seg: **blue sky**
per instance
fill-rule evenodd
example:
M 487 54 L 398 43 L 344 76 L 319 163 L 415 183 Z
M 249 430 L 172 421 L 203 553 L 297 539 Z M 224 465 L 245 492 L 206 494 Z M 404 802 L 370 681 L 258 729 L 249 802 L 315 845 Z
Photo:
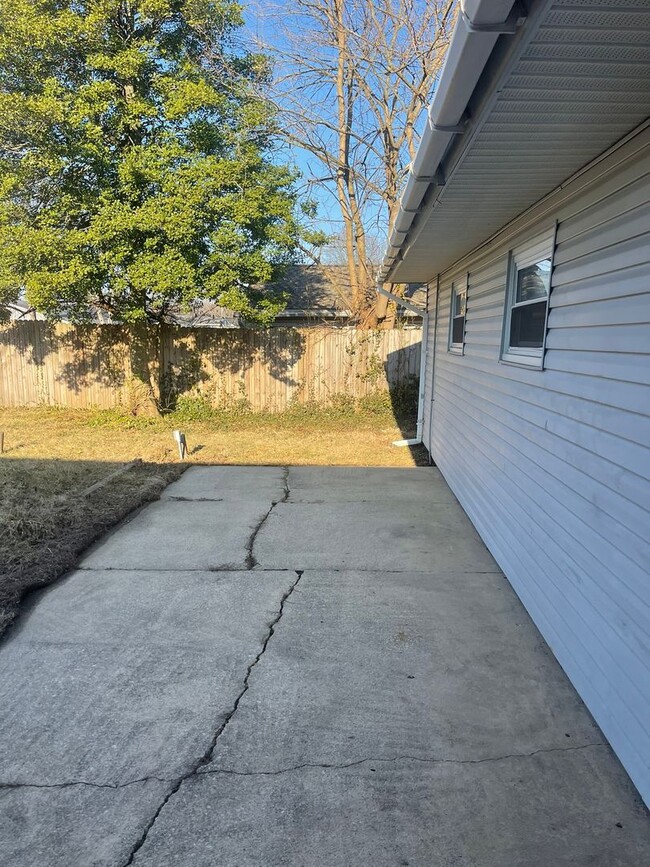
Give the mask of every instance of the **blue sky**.
M 399 141 L 404 131 L 407 106 L 421 87 L 421 59 L 424 53 L 433 61 L 439 57 L 441 33 L 443 38 L 453 20 L 446 0 L 385 0 L 381 5 L 351 0 L 345 8 L 350 43 L 365 61 L 356 79 L 353 126 L 361 142 L 353 146 L 352 165 L 363 161 L 364 189 L 368 197 L 363 212 L 370 259 L 377 261 L 381 258 L 387 235 L 387 206 L 378 191 L 384 189 L 384 143 L 379 130 L 385 119 L 385 103 L 376 101 L 371 94 L 387 92 L 386 100 L 397 98 L 398 109 L 389 121 L 394 139 Z M 302 16 L 297 11 L 296 0 L 248 0 L 244 9 L 246 28 L 244 36 L 247 45 L 271 46 L 277 57 L 274 90 L 284 110 L 294 108 L 300 118 L 308 108 L 312 118 L 330 120 L 334 129 L 338 123 L 332 90 L 336 67 L 336 49 L 319 41 L 317 27 L 312 16 Z M 274 158 L 296 167 L 302 173 L 301 190 L 319 203 L 318 227 L 333 235 L 341 235 L 343 225 L 333 183 L 325 184 L 309 183 L 332 173 L 321 160 L 299 147 L 280 144 Z M 292 49 L 301 57 L 302 90 L 294 78 L 283 90 L 283 73 L 292 72 L 290 53 Z M 329 153 L 337 153 L 336 134 L 321 124 L 317 134 L 326 141 Z M 402 172 L 409 157 L 403 139 L 400 144 Z M 329 68 L 330 78 L 319 77 L 322 62 Z M 304 67 L 314 58 L 314 69 L 309 73 Z M 415 124 L 416 130 L 424 120 L 424 110 Z M 329 250 L 327 256 L 340 255 L 340 243 L 337 251 Z M 312 39 L 313 47 L 304 43 Z M 370 92 L 364 93 L 364 83 Z
M 300 148 L 282 144 L 277 153 L 277 161 L 287 162 L 298 169 L 303 177 L 300 183 L 301 190 L 318 203 L 318 215 L 316 226 L 331 235 L 340 235 L 343 226 L 338 203 L 333 193 L 333 187 L 328 190 L 323 185 L 310 183 L 310 179 L 320 177 L 326 174 L 326 170 L 319 160 Z M 300 23 L 291 0 L 276 0 L 270 3 L 259 0 L 253 0 L 246 4 L 244 11 L 248 39 L 270 44 L 281 50 L 284 43 L 282 27 L 289 26 L 294 33 L 298 30 Z M 372 245 L 382 252 L 387 232 L 383 229 L 374 233 L 377 238 Z M 338 261 L 340 254 L 337 249 L 327 250 L 323 251 L 323 261 Z M 379 209 L 375 209 L 374 222 L 378 221 Z

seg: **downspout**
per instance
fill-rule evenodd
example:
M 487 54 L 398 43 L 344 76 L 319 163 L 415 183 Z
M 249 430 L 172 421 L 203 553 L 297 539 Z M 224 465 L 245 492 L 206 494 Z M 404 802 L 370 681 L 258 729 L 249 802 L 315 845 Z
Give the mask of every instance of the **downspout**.
M 402 447 L 421 444 L 423 436 L 425 393 L 426 356 L 427 350 L 429 315 L 427 311 L 398 296 L 382 287 L 377 286 L 378 293 L 383 295 L 398 304 L 422 317 L 422 333 L 419 378 L 418 408 L 415 438 L 393 441 L 393 446 Z
M 434 96 L 428 112 L 428 119 L 415 158 L 412 163 L 377 281 L 377 292 L 423 316 L 423 333 L 421 355 L 417 432 L 416 439 L 395 441 L 396 446 L 414 445 L 422 442 L 424 414 L 424 375 L 426 368 L 428 313 L 383 288 L 381 284 L 391 282 L 391 273 L 404 254 L 409 234 L 416 218 L 423 208 L 424 200 L 430 188 L 444 188 L 445 182 L 442 163 L 455 136 L 465 132 L 468 121 L 467 106 L 500 34 L 514 34 L 525 19 L 525 9 L 519 0 L 461 0 L 459 14 Z
M 418 409 L 416 427 L 416 438 L 393 441 L 392 445 L 402 447 L 422 444 L 423 440 L 424 409 L 425 401 L 425 385 L 427 348 L 428 336 L 429 314 L 425 312 L 422 315 L 422 326 L 421 351 L 419 375 Z
M 411 165 L 397 216 L 394 223 L 378 280 L 381 284 L 390 281 L 391 272 L 404 254 L 404 248 L 413 223 L 422 208 L 424 199 L 431 186 L 444 187 L 445 179 L 441 164 L 454 137 L 465 132 L 468 119 L 466 113 L 468 103 L 500 34 L 515 34 L 524 16 L 516 0 L 462 0 L 457 23 L 452 36 L 417 153 Z
M 431 394 L 429 410 L 429 429 L 430 441 L 427 447 L 429 454 L 429 463 L 434 464 L 432 454 L 431 443 L 434 413 L 435 391 L 435 379 L 436 359 L 439 313 L 440 281 L 440 274 L 438 274 L 436 280 L 436 291 L 434 321 L 434 335 L 432 351 L 432 365 Z
M 419 383 L 418 412 L 416 426 L 416 444 L 423 443 L 424 410 L 425 396 L 426 363 L 428 343 L 429 319 L 429 313 L 425 312 L 422 318 L 421 359 L 420 357 Z

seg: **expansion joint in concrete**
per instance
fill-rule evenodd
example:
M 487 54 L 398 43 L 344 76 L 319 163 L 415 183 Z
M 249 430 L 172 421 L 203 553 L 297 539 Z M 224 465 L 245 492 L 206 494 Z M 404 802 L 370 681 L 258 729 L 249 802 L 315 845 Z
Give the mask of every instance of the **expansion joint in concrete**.
M 100 783 L 82 780 L 74 780 L 57 783 L 39 783 L 17 782 L 0 782 L 0 790 L 21 789 L 62 789 L 74 787 L 86 787 L 100 789 L 107 789 L 118 790 L 135 785 L 149 782 L 170 783 L 172 780 L 155 776 L 147 776 L 121 783 Z
M 199 502 L 223 502 L 225 498 L 201 497 L 190 497 L 171 495 L 169 495 L 163 499 L 169 502 L 192 502 L 190 503 Z
M 167 803 L 180 789 L 183 784 L 197 775 L 200 769 L 211 762 L 219 739 L 228 726 L 237 711 L 243 697 L 249 688 L 251 674 L 266 652 L 269 643 L 275 632 L 277 626 L 283 616 L 286 602 L 294 591 L 302 578 L 303 570 L 295 570 L 296 578 L 288 589 L 283 595 L 276 615 L 268 626 L 267 632 L 259 652 L 248 666 L 243 680 L 242 687 L 235 699 L 232 706 L 213 735 L 207 748 L 201 757 L 193 763 L 189 769 L 174 781 L 172 786 L 159 805 L 130 852 L 128 859 L 124 862 L 123 867 L 128 867 L 133 864 L 137 853 L 145 843 L 150 832 Z
M 539 749 L 526 753 L 516 753 L 493 756 L 477 759 L 455 759 L 436 757 L 425 757 L 406 754 L 392 757 L 381 757 L 377 758 L 369 757 L 345 763 L 332 763 L 310 762 L 273 770 L 257 771 L 239 771 L 232 769 L 218 767 L 204 770 L 202 774 L 241 776 L 245 777 L 266 776 L 277 776 L 305 769 L 342 770 L 366 764 L 384 764 L 410 761 L 428 764 L 472 765 L 499 762 L 511 759 L 526 759 L 541 754 L 548 754 L 580 751 L 591 748 L 608 746 L 605 742 L 596 742 L 575 746 Z
M 254 547 L 256 539 L 259 533 L 269 517 L 271 513 L 278 504 L 287 502 L 290 495 L 289 480 L 289 466 L 283 467 L 283 495 L 281 499 L 273 501 L 269 509 L 262 517 L 253 529 L 246 546 L 246 558 L 245 563 L 248 570 L 255 568 L 258 564 L 254 554 Z

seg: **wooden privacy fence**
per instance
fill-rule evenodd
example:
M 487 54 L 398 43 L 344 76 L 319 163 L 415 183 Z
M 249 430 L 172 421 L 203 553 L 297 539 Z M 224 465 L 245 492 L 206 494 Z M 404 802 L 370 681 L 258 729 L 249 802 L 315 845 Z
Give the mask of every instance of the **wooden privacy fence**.
M 203 396 L 218 408 L 244 404 L 254 410 L 281 411 L 294 402 L 323 402 L 341 393 L 356 398 L 415 381 L 419 372 L 421 328 L 411 327 L 389 330 L 363 330 L 352 328 L 272 328 L 267 330 L 188 328 L 137 329 L 113 325 L 83 327 L 34 321 L 13 323 L 0 329 L 0 406 L 52 405 L 78 408 L 123 406 L 135 410 L 142 401 L 143 388 L 159 405 L 172 407 L 181 396 Z

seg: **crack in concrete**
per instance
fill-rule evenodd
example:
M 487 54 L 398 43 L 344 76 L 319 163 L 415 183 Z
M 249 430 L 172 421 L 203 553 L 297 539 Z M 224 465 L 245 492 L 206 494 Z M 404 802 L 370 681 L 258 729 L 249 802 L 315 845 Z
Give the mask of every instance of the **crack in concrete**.
M 161 502 L 223 502 L 225 498 L 199 497 L 191 497 L 168 495 L 168 496 L 161 498 Z
M 71 571 L 96 571 L 100 572 L 109 571 L 135 573 L 152 573 L 156 574 L 165 573 L 233 573 L 253 571 L 245 566 L 234 564 L 221 564 L 216 566 L 208 566 L 200 568 L 176 568 L 118 567 L 106 566 L 96 567 L 80 566 L 76 567 Z M 274 568 L 257 566 L 253 568 L 255 572 L 278 572 L 283 573 L 290 572 L 294 572 L 297 570 L 286 567 L 278 567 Z
M 260 650 L 247 668 L 242 687 L 231 708 L 214 734 L 204 754 L 191 765 L 190 769 L 176 779 L 171 789 L 165 796 L 153 815 L 146 825 L 141 835 L 134 845 L 123 867 L 131 867 L 138 852 L 145 843 L 150 832 L 167 803 L 180 789 L 182 785 L 190 779 L 198 775 L 200 769 L 211 762 L 218 740 L 226 729 L 236 712 L 243 697 L 248 690 L 251 674 L 264 655 L 277 626 L 283 615 L 286 601 L 295 590 L 303 575 L 303 571 L 295 570 L 296 578 L 281 599 L 279 608 L 275 617 L 268 626 L 267 633 Z M 289 491 L 285 483 L 285 491 Z M 287 470 L 285 478 L 289 475 Z
M 487 757 L 479 759 L 455 759 L 417 756 L 405 754 L 392 757 L 383 757 L 377 758 L 369 757 L 341 764 L 331 763 L 308 762 L 280 769 L 263 771 L 241 771 L 225 768 L 203 769 L 201 775 L 262 776 L 275 776 L 303 769 L 346 769 L 368 763 L 393 763 L 401 761 L 411 761 L 429 764 L 444 764 L 463 765 L 480 764 L 498 762 L 510 759 L 528 758 L 541 754 L 577 751 L 595 747 L 604 747 L 609 745 L 605 742 L 596 742 L 577 746 L 549 748 L 541 748 L 528 753 L 516 753 Z
M 16 782 L 0 782 L 0 790 L 21 789 L 26 788 L 49 789 L 61 789 L 78 786 L 102 789 L 110 789 L 117 790 L 138 784 L 149 782 L 171 783 L 174 780 L 152 776 L 147 776 L 121 783 L 99 783 L 82 780 L 75 780 L 58 783 L 38 783 Z
M 371 763 L 394 763 L 400 761 L 412 761 L 429 764 L 451 764 L 458 765 L 490 763 L 519 758 L 529 758 L 539 754 L 578 751 L 590 748 L 608 746 L 607 742 L 597 742 L 576 746 L 549 748 L 543 748 L 527 753 L 515 753 L 479 759 L 451 759 L 405 755 L 377 758 L 369 757 L 345 763 L 330 763 L 308 762 L 275 770 L 257 771 L 239 771 L 227 768 L 207 769 L 200 763 L 194 771 L 181 777 L 182 783 L 195 773 L 207 775 L 242 776 L 276 776 L 304 769 L 345 769 Z M 99 783 L 82 780 L 75 780 L 55 783 L 0 782 L 0 790 L 31 788 L 44 789 L 61 789 L 78 786 L 93 788 L 118 790 L 135 785 L 149 782 L 170 783 L 178 783 L 177 779 L 164 778 L 156 776 L 146 776 L 121 783 Z M 232 716 L 232 712 L 214 740 L 214 745 Z M 248 667 L 247 678 L 259 658 Z M 238 696 L 237 704 L 245 691 Z M 212 752 L 215 747 L 211 744 Z
M 197 573 L 244 572 L 248 571 L 265 572 L 293 572 L 297 570 L 282 566 L 250 566 L 235 564 L 221 564 L 214 566 L 184 568 L 180 567 L 172 568 L 99 566 L 95 567 L 80 565 L 73 567 L 72 571 L 97 571 L 171 573 Z M 301 571 L 315 573 L 336 573 L 389 574 L 437 575 L 436 570 L 362 568 L 354 566 L 344 567 L 319 566 L 317 567 L 306 567 Z M 502 571 L 498 570 L 459 570 L 446 572 L 445 575 L 500 575 L 505 578 Z M 261 523 L 266 519 L 277 503 L 275 503 L 271 508 Z M 261 526 L 257 529 L 258 533 Z
M 280 503 L 286 503 L 290 495 L 290 491 L 288 482 L 289 474 L 289 466 L 283 467 L 283 496 L 280 500 L 272 502 L 271 506 L 254 528 L 250 536 L 246 546 L 247 553 L 245 563 L 246 569 L 251 570 L 259 565 L 254 555 L 254 547 L 257 536 L 266 522 L 274 508 Z

